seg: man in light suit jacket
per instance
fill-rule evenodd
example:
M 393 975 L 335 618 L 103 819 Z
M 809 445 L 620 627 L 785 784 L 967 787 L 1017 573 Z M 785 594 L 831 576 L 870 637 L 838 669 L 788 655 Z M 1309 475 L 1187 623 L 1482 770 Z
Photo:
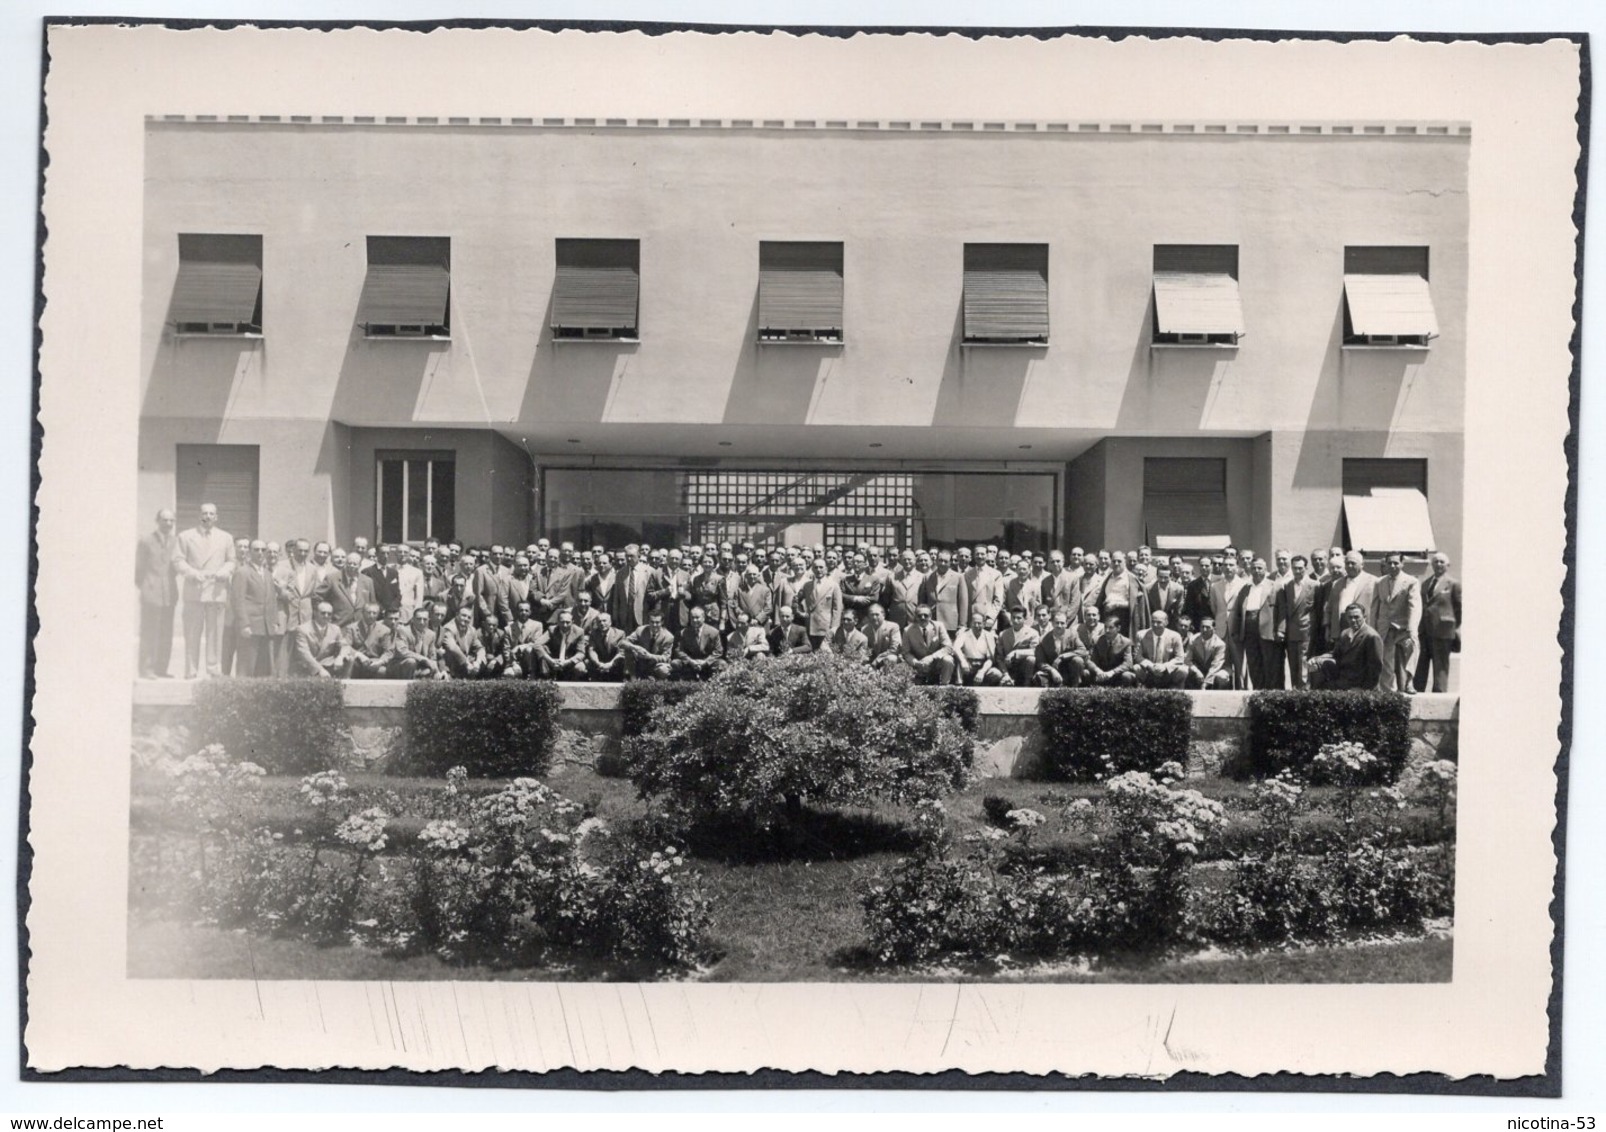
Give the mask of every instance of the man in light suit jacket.
M 169 676 L 175 613 L 178 597 L 178 587 L 173 564 L 176 522 L 173 510 L 163 508 L 156 513 L 156 529 L 137 543 L 135 582 L 140 602 L 140 630 L 139 677 L 144 678 L 165 678 Z
M 1375 584 L 1372 624 L 1383 640 L 1385 662 L 1379 685 L 1379 690 L 1409 693 L 1413 690 L 1411 660 L 1415 650 L 1422 610 L 1420 590 L 1416 579 L 1403 571 L 1403 555 L 1391 552 L 1384 561 L 1384 576 Z
M 1186 683 L 1188 672 L 1183 642 L 1178 634 L 1168 627 L 1169 618 L 1162 607 L 1151 610 L 1151 627 L 1140 635 L 1136 644 L 1134 663 L 1135 674 L 1140 685 L 1149 688 L 1182 688 Z M 1164 562 L 1157 564 L 1157 570 L 1166 569 Z
M 813 575 L 798 590 L 797 601 L 812 648 L 818 652 L 824 643 L 835 634 L 840 624 L 844 604 L 838 581 L 829 575 L 824 558 L 816 558 L 813 564 Z
M 173 545 L 172 566 L 182 585 L 183 623 L 186 657 L 186 677 L 194 680 L 200 672 L 203 635 L 206 649 L 205 671 L 210 676 L 222 675 L 222 642 L 225 609 L 228 603 L 230 581 L 236 562 L 234 538 L 217 526 L 217 509 L 214 503 L 202 503 L 198 525 L 180 533 Z
M 1432 556 L 1432 573 L 1420 583 L 1422 613 L 1419 631 L 1420 654 L 1414 678 L 1414 687 L 1417 692 L 1427 691 L 1430 668 L 1433 692 L 1447 692 L 1451 653 L 1459 646 L 1459 628 L 1462 616 L 1462 584 L 1448 573 L 1449 558 L 1441 552 Z
M 1306 685 L 1305 671 L 1308 647 L 1313 634 L 1317 585 L 1306 573 L 1307 559 L 1302 555 L 1294 555 L 1291 560 L 1290 577 L 1278 590 L 1276 617 L 1283 630 L 1282 646 L 1292 687 L 1303 690 Z

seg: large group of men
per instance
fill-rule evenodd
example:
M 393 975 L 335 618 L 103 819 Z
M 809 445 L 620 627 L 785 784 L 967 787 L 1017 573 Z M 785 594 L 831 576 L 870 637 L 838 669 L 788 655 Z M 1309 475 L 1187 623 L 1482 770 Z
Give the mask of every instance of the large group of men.
M 872 666 L 907 666 L 922 684 L 1234 689 L 1324 688 L 1447 691 L 1452 652 L 1460 651 L 1461 588 L 1441 553 L 1421 580 L 1404 571 L 1400 554 L 1384 557 L 1381 576 L 1367 571 L 1360 552 L 1318 548 L 1309 556 L 1278 549 L 1270 558 L 1232 548 L 1190 559 L 1116 550 L 1011 553 L 992 545 L 931 550 L 737 544 L 576 549 L 571 543 L 465 547 L 456 542 L 374 546 L 359 536 L 347 550 L 324 541 L 235 539 L 218 527 L 216 506 L 203 503 L 195 526 L 177 534 L 174 512 L 164 509 L 137 549 L 136 582 L 141 602 L 140 675 L 169 677 L 176 607 L 182 609 L 185 677 L 212 675 L 406 679 L 533 678 L 563 680 L 701 679 L 754 657 L 826 650 Z

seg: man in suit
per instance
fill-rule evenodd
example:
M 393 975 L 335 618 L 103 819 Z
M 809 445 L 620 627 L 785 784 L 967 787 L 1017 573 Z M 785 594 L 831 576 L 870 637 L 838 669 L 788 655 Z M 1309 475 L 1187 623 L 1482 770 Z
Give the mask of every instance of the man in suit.
M 859 616 L 851 607 L 843 610 L 840 627 L 829 643 L 830 651 L 846 660 L 856 663 L 867 663 L 869 658 L 869 642 L 864 632 L 859 629 Z
M 299 626 L 296 633 L 290 668 L 292 676 L 307 676 L 345 679 L 349 677 L 355 656 L 344 635 L 332 620 L 332 608 L 328 602 L 318 601 L 313 604 L 312 620 Z
M 916 605 L 915 621 L 903 630 L 900 653 L 903 660 L 913 671 L 916 683 L 942 685 L 952 683 L 956 673 L 950 638 L 945 627 L 933 617 L 930 606 L 923 603 Z
M 1343 628 L 1344 612 L 1350 604 L 1358 604 L 1370 617 L 1374 602 L 1376 577 L 1364 570 L 1364 557 L 1360 551 L 1353 550 L 1344 555 L 1342 573 L 1329 588 L 1326 612 L 1326 634 L 1329 644 L 1336 641 Z
M 274 582 L 265 561 L 266 547 L 262 540 L 254 540 L 248 543 L 248 559 L 237 566 L 231 578 L 230 592 L 236 636 L 236 673 L 244 677 L 272 676 L 274 667 L 269 633 L 278 614 Z
M 210 676 L 222 675 L 222 638 L 230 581 L 236 562 L 235 542 L 229 534 L 217 527 L 217 509 L 214 503 L 202 503 L 197 526 L 183 531 L 172 544 L 172 567 L 182 586 L 186 678 L 194 679 L 201 673 L 203 636 L 206 650 L 205 671 Z
M 1184 687 L 1201 690 L 1231 690 L 1232 678 L 1227 666 L 1227 649 L 1224 640 L 1215 633 L 1213 616 L 1207 615 L 1202 618 L 1198 631 L 1185 647 L 1186 678 Z
M 718 673 L 723 666 L 723 643 L 717 630 L 707 623 L 706 614 L 700 606 L 691 611 L 688 624 L 675 641 L 675 655 L 672 664 L 672 672 L 679 679 L 705 681 Z M 823 560 L 820 565 L 823 572 Z
M 1350 690 L 1372 690 L 1379 687 L 1385 667 L 1383 640 L 1369 624 L 1365 610 L 1359 603 L 1352 603 L 1343 611 L 1340 631 L 1336 635 L 1332 653 L 1312 659 L 1308 667 L 1312 687 L 1319 689 Z
M 165 678 L 169 676 L 178 588 L 173 562 L 176 537 L 176 522 L 173 510 L 163 508 L 156 513 L 156 529 L 139 540 L 136 550 L 135 582 L 140 602 L 140 645 L 138 670 L 140 678 Z
M 1093 642 L 1084 671 L 1084 683 L 1096 686 L 1131 687 L 1136 681 L 1133 671 L 1133 643 L 1122 631 L 1122 615 L 1116 608 L 1103 615 L 1103 630 Z
M 333 560 L 340 572 L 325 583 L 318 592 L 318 600 L 328 602 L 334 611 L 335 624 L 343 629 L 357 620 L 359 613 L 366 605 L 377 603 L 371 578 L 359 572 L 360 557 L 355 551 L 345 554 L 337 550 Z
M 902 635 L 897 625 L 887 620 L 884 607 L 878 602 L 869 607 L 864 633 L 868 643 L 867 661 L 875 668 L 890 668 L 901 664 Z
M 1420 652 L 1414 679 L 1414 689 L 1418 692 L 1428 691 L 1430 668 L 1432 692 L 1447 692 L 1451 655 L 1459 646 L 1459 628 L 1462 616 L 1462 584 L 1448 573 L 1449 561 L 1447 554 L 1439 552 L 1432 556 L 1431 564 L 1432 572 L 1421 584 L 1421 619 L 1418 632 Z
M 1307 653 L 1316 619 L 1316 597 L 1318 585 L 1307 576 L 1307 559 L 1302 554 L 1291 557 L 1290 577 L 1277 591 L 1276 619 L 1283 632 L 1282 644 L 1283 654 L 1276 662 L 1280 667 L 1285 657 L 1291 686 L 1298 691 L 1307 687 L 1305 676 Z
M 1134 672 L 1140 685 L 1144 687 L 1166 689 L 1182 688 L 1186 683 L 1188 672 L 1183 642 L 1178 634 L 1168 627 L 1169 619 L 1164 609 L 1158 608 L 1151 611 L 1151 626 L 1137 640 L 1134 655 Z M 1156 570 L 1169 572 L 1168 565 L 1163 561 L 1156 563 Z
M 1380 690 L 1410 694 L 1413 690 L 1411 660 L 1415 650 L 1422 612 L 1421 593 L 1416 579 L 1403 571 L 1403 555 L 1391 552 L 1385 559 L 1383 577 L 1375 584 L 1372 624 L 1383 639 L 1385 663 L 1379 686 Z
M 813 562 L 811 578 L 800 587 L 797 598 L 798 612 L 801 616 L 813 649 L 819 652 L 823 643 L 835 634 L 840 624 L 843 601 L 839 582 L 829 574 L 827 563 L 822 556 Z
M 622 646 L 628 658 L 625 674 L 626 679 L 643 679 L 666 680 L 671 677 L 674 642 L 674 637 L 664 626 L 664 615 L 662 609 L 651 609 L 648 614 L 648 621 L 627 638 Z

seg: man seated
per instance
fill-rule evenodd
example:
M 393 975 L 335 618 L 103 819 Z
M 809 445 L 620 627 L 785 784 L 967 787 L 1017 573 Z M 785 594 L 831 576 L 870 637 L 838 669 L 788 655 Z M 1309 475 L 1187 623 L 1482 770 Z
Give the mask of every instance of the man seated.
M 584 680 L 586 672 L 585 632 L 575 623 L 573 610 L 561 607 L 546 640 L 536 650 L 542 678 L 553 680 L 572 681 Z
M 1169 616 L 1164 610 L 1154 609 L 1151 615 L 1151 627 L 1142 633 L 1136 645 L 1134 670 L 1139 685 L 1151 688 L 1182 688 L 1188 675 L 1184 646 L 1181 637 L 1168 627 Z
M 1343 610 L 1341 630 L 1330 654 L 1313 658 L 1307 665 L 1311 687 L 1326 689 L 1376 689 L 1384 667 L 1384 646 L 1382 637 L 1368 624 L 1367 613 L 1359 603 L 1352 603 Z
M 587 669 L 592 682 L 618 682 L 624 680 L 628 657 L 623 647 L 627 634 L 613 626 L 611 615 L 605 612 L 599 612 L 596 626 L 588 636 L 586 648 Z
M 1094 641 L 1086 665 L 1085 682 L 1095 686 L 1114 687 L 1129 687 L 1134 686 L 1132 641 L 1120 630 L 1126 612 L 1113 608 L 1104 616 L 1104 628 Z
M 355 655 L 342 632 L 333 621 L 333 607 L 328 601 L 314 602 L 311 621 L 297 627 L 290 668 L 293 676 L 331 677 L 343 679 L 349 676 Z
M 1198 631 L 1184 648 L 1187 667 L 1186 688 L 1200 690 L 1231 690 L 1232 676 L 1228 667 L 1226 642 L 1215 634 L 1214 616 L 1204 615 L 1200 620 Z
M 443 665 L 449 677 L 457 679 L 478 679 L 484 675 L 486 652 L 479 632 L 474 626 L 474 606 L 465 603 L 458 608 L 455 618 L 440 631 L 440 646 Z
M 847 660 L 857 663 L 866 663 L 869 659 L 869 641 L 865 633 L 858 628 L 859 616 L 853 608 L 844 608 L 839 628 L 829 641 L 828 646 L 830 651 Z
M 706 614 L 701 606 L 691 609 L 688 624 L 676 640 L 672 671 L 678 679 L 705 681 L 718 673 L 723 666 L 723 645 L 717 630 L 707 624 Z
M 794 612 L 790 605 L 783 605 L 776 611 L 776 624 L 769 634 L 770 652 L 779 658 L 793 652 L 812 652 L 807 631 L 805 627 L 795 622 Z
M 877 601 L 869 606 L 864 634 L 868 643 L 867 657 L 870 664 L 878 668 L 889 668 L 902 664 L 901 652 L 902 640 L 901 631 L 897 625 L 886 618 L 885 608 Z
M 664 616 L 662 610 L 654 609 L 649 612 L 647 622 L 627 638 L 622 646 L 628 659 L 625 671 L 625 679 L 643 679 L 666 680 L 671 677 L 671 665 L 675 638 L 663 625 Z
M 998 639 L 987 625 L 987 618 L 982 610 L 971 607 L 968 624 L 953 640 L 954 660 L 959 682 L 968 686 L 994 686 L 1009 682 L 1005 670 L 997 663 Z
M 900 655 L 913 672 L 916 683 L 930 685 L 945 685 L 954 682 L 955 666 L 951 644 L 946 628 L 934 619 L 930 605 L 921 602 L 916 608 L 916 619 L 903 632 Z
M 996 645 L 997 665 L 1006 674 L 1002 683 L 1029 687 L 1035 675 L 1037 647 L 1041 637 L 1035 626 L 1027 623 L 1028 610 L 1017 604 L 1009 609 L 1009 626 L 999 635 Z
M 400 625 L 396 632 L 396 645 L 398 672 L 405 668 L 405 674 L 401 674 L 396 678 L 434 678 L 440 670 L 435 658 L 437 651 L 437 634 L 430 626 L 430 610 L 421 606 L 414 610 L 409 624 Z

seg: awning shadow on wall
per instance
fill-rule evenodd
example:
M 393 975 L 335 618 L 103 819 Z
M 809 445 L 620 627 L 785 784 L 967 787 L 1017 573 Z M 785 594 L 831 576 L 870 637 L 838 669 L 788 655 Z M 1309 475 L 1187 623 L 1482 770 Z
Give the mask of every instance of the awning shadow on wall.
M 1022 401 L 1032 364 L 1046 356 L 1048 347 L 1032 345 L 988 346 L 964 346 L 964 311 L 962 302 L 955 308 L 955 318 L 931 422 L 935 426 L 978 428 L 1014 428 L 1018 423 L 1031 424 L 1030 419 L 1021 420 L 1023 409 Z
M 550 293 L 541 323 L 518 420 L 538 425 L 548 422 L 603 423 L 617 378 L 638 350 L 637 343 L 607 340 L 555 343 L 552 331 L 552 299 Z
M 758 295 L 755 290 L 721 420 L 727 424 L 807 424 L 823 386 L 837 367 L 844 351 L 841 344 L 761 344 L 757 342 L 760 313 Z
M 1140 326 L 1116 421 L 1116 431 L 1185 434 L 1209 427 L 1209 415 L 1222 383 L 1227 380 L 1238 353 L 1237 347 L 1211 346 L 1153 348 L 1155 309 L 1152 292 Z

